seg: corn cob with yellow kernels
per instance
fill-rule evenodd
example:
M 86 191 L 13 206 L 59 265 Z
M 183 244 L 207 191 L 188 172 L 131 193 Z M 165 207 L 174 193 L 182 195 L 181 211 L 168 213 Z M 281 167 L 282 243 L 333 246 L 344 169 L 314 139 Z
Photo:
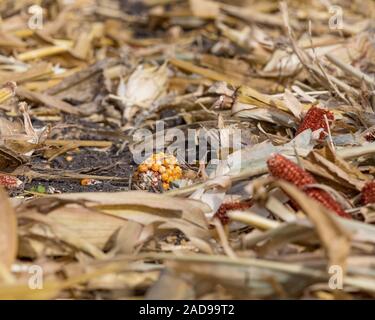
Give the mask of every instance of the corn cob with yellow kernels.
M 170 189 L 172 181 L 178 180 L 182 178 L 182 170 L 178 163 L 177 159 L 172 155 L 168 155 L 162 152 L 158 152 L 160 153 L 153 154 L 139 165 L 133 177 L 134 185 L 138 188 L 144 190 L 160 190 L 160 186 L 164 190 Z

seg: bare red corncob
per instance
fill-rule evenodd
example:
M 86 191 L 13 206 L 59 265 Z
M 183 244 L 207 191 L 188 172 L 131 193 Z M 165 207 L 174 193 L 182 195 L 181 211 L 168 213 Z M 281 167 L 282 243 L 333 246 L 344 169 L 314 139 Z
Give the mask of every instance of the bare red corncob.
M 218 218 L 224 226 L 230 222 L 230 218 L 228 217 L 227 212 L 233 210 L 244 210 L 250 207 L 251 204 L 247 202 L 229 202 L 221 204 L 221 205 L 217 211 L 214 216 L 214 218 Z
M 332 122 L 334 120 L 334 116 L 332 112 L 323 109 L 318 107 L 313 106 L 309 109 L 298 128 L 296 134 L 297 135 L 307 129 L 312 129 L 310 130 L 315 131 L 319 129 L 323 129 L 324 131 L 320 133 L 320 139 L 322 139 L 327 135 L 328 131 L 327 123 L 325 117 L 323 116 L 326 116 L 328 120 Z
M 312 198 L 318 201 L 322 204 L 327 208 L 335 212 L 340 216 L 347 218 L 351 218 L 351 216 L 343 210 L 340 204 L 332 198 L 330 194 L 325 191 L 321 189 L 315 188 L 306 188 L 305 193 Z
M 8 175 L 0 175 L 0 185 L 5 187 L 9 189 L 14 188 L 15 188 L 19 187 L 22 183 L 23 182 L 16 177 Z
M 316 200 L 322 204 L 327 208 L 331 210 L 340 216 L 348 218 L 352 217 L 344 211 L 341 207 L 339 203 L 331 197 L 329 193 L 321 189 L 312 187 L 308 187 L 309 184 L 315 184 L 316 182 L 313 176 L 300 167 L 298 165 L 279 154 L 275 154 L 268 159 L 267 164 L 271 175 L 277 178 L 285 180 L 295 185 L 306 193 L 310 197 Z
M 361 199 L 363 204 L 375 203 L 375 181 L 370 181 L 365 184 L 361 191 Z
M 308 184 L 312 184 L 317 183 L 313 176 L 300 167 L 298 165 L 279 154 L 275 154 L 268 159 L 267 164 L 270 172 L 272 176 L 285 180 L 295 185 L 300 188 Z

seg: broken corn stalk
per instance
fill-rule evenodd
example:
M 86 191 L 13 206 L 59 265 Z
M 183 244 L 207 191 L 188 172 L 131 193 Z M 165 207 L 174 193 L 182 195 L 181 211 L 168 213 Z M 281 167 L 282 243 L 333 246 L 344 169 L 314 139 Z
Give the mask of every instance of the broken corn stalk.
M 334 120 L 334 116 L 332 112 L 323 109 L 315 106 L 312 106 L 308 111 L 303 119 L 303 120 L 297 130 L 296 135 L 297 135 L 304 131 L 308 129 L 310 129 L 313 131 L 320 130 L 318 129 L 323 129 L 323 132 L 320 133 L 320 139 L 323 139 L 328 133 L 328 129 L 327 122 L 325 118 L 326 117 L 328 121 L 328 122 L 332 122 Z
M 18 55 L 17 58 L 22 61 L 27 61 L 41 58 L 54 55 L 68 51 L 70 47 L 66 45 L 58 45 L 54 46 L 50 46 L 25 52 Z
M 341 206 L 330 194 L 323 190 L 318 188 L 310 187 L 308 185 L 317 183 L 313 176 L 297 165 L 280 154 L 277 154 L 270 157 L 267 162 L 268 167 L 270 172 L 273 177 L 285 180 L 293 184 L 302 190 L 310 197 L 316 200 L 329 209 L 336 213 L 337 215 L 348 218 L 352 217 L 344 211 Z

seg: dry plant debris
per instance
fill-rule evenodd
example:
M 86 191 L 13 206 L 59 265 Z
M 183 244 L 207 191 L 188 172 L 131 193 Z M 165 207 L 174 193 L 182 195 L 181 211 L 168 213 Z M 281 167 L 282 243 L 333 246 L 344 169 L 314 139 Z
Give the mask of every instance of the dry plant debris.
M 375 297 L 375 62 L 375 3 L 371 0 L 294 1 L 252 0 L 55 0 L 5 0 L 0 4 L 0 299 L 272 299 L 276 298 L 315 299 L 371 299 Z

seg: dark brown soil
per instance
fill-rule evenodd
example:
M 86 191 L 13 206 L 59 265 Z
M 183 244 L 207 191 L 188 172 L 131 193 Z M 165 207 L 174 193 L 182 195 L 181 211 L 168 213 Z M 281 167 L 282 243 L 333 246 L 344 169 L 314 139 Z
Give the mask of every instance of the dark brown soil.
M 99 123 L 85 121 L 72 117 L 63 119 L 63 125 L 58 125 L 54 124 L 54 133 L 52 138 L 67 140 L 71 139 L 96 141 L 94 140 L 113 141 L 113 146 L 109 148 L 81 147 L 81 148 L 69 151 L 61 155 L 50 161 L 43 156 L 43 150 L 36 151 L 31 158 L 27 166 L 32 170 L 38 173 L 47 174 L 57 176 L 52 179 L 43 178 L 35 178 L 28 182 L 26 178 L 21 178 L 25 183 L 22 188 L 15 190 L 9 190 L 11 195 L 19 195 L 29 191 L 36 191 L 43 187 L 48 193 L 61 192 L 82 192 L 105 191 L 109 192 L 127 190 L 129 187 L 129 180 L 134 170 L 135 165 L 132 160 L 132 156 L 127 147 L 119 154 L 119 150 L 124 140 L 122 139 L 123 135 L 115 126 Z M 81 185 L 81 178 L 73 178 L 63 177 L 64 174 L 75 175 L 79 174 L 121 178 L 121 180 L 115 179 L 94 179 L 96 183 L 89 185 Z M 46 125 L 46 123 L 37 120 L 33 123 L 38 127 Z M 61 126 L 63 129 L 57 129 Z

